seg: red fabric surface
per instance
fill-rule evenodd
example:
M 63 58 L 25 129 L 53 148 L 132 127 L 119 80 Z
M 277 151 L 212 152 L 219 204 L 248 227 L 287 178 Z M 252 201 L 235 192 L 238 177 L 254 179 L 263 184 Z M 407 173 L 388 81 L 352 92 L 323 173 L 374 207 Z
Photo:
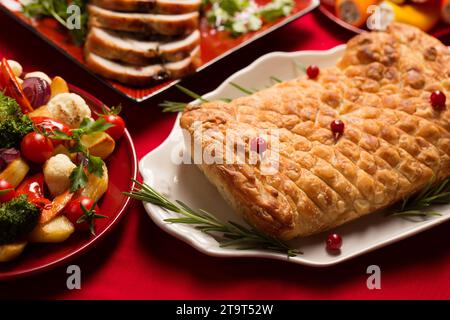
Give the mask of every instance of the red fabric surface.
M 34 276 L 8 282 L 0 283 L 0 298 L 75 299 L 351 299 L 417 299 L 421 298 L 450 299 L 450 250 L 449 223 L 440 226 L 416 236 L 334 267 L 323 269 L 316 269 L 288 263 L 258 259 L 235 259 L 215 258 L 204 255 L 159 229 L 149 218 L 139 202 L 133 202 L 125 217 L 112 233 L 89 252 L 70 263 L 80 265 L 82 272 L 82 289 L 69 291 L 66 287 L 66 266 Z M 29 69 L 34 67 L 52 74 L 59 74 L 74 84 L 94 94 L 101 100 L 109 104 L 123 103 L 128 127 L 134 139 L 139 159 L 160 144 L 170 132 L 175 115 L 161 114 L 155 102 L 134 105 L 97 82 L 87 73 L 4 15 L 0 13 L 0 54 L 19 60 Z M 351 35 L 316 12 L 303 18 L 249 46 L 204 74 L 201 80 L 193 81 L 189 87 L 199 92 L 205 92 L 217 86 L 230 72 L 264 53 L 276 50 L 286 51 L 312 49 L 327 49 L 348 40 Z M 382 290 L 368 290 L 366 286 L 366 267 L 373 264 L 380 265 Z

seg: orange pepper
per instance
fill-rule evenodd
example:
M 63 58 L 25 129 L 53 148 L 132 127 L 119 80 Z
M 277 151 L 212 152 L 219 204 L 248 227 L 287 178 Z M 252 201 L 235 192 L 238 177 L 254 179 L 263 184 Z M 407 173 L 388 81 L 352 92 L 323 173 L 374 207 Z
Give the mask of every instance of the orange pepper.
M 380 1 L 376 0 L 337 0 L 335 5 L 335 9 L 338 17 L 344 21 L 354 26 L 359 27 L 363 26 L 370 14 L 369 9 L 370 6 L 375 5 Z
M 441 15 L 443 19 L 446 23 L 450 23 L 450 0 L 442 0 L 441 3 L 440 10 L 441 8 Z

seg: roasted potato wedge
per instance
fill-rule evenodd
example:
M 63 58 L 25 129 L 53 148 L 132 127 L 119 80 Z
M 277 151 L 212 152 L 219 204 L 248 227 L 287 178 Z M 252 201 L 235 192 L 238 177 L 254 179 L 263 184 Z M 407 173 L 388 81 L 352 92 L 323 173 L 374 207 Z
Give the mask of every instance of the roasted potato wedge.
M 10 163 L 0 174 L 0 179 L 3 179 L 7 181 L 13 186 L 16 188 L 21 182 L 25 177 L 30 169 L 28 165 L 23 159 L 19 158 Z
M 81 191 L 80 195 L 85 197 L 89 197 L 95 201 L 99 200 L 104 194 L 107 190 L 108 188 L 109 177 L 108 179 L 108 171 L 106 165 L 103 166 L 104 172 L 104 173 L 102 177 L 98 177 L 93 174 L 89 174 L 88 177 L 88 182 L 85 188 Z
M 36 242 L 53 243 L 62 242 L 66 240 L 75 230 L 73 224 L 64 216 L 62 215 L 55 218 L 44 224 L 38 224 L 32 232 L 30 233 L 29 238 L 30 242 Z
M 103 159 L 107 158 L 114 150 L 115 146 L 115 142 L 113 138 L 104 132 L 98 132 L 91 134 L 82 136 L 81 142 L 89 151 L 93 155 L 99 157 Z
M 45 105 L 36 109 L 28 114 L 29 117 L 52 117 L 52 116 L 46 105 Z
M 10 244 L 0 245 L 0 262 L 5 262 L 13 260 L 19 256 L 23 251 L 27 243 L 27 242 L 23 241 L 25 242 L 19 242 Z
M 63 93 L 69 93 L 69 88 L 65 80 L 62 78 L 58 76 L 57 76 L 53 78 L 50 88 L 51 88 L 51 98 L 52 98 L 57 95 Z

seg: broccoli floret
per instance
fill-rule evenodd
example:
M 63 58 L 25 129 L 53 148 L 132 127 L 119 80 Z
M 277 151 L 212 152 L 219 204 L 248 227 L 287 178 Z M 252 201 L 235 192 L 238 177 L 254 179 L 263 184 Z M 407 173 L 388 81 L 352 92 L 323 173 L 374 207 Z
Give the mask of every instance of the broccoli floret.
M 0 91 L 0 148 L 5 148 L 18 147 L 23 136 L 32 131 L 32 123 L 28 116 L 23 115 L 19 106 L 15 100 L 11 98 L 6 96 Z
M 0 205 L 0 244 L 12 243 L 18 240 L 23 236 L 31 232 L 38 223 L 40 215 L 40 210 L 35 206 L 27 201 L 27 196 L 21 194 L 21 196 Z

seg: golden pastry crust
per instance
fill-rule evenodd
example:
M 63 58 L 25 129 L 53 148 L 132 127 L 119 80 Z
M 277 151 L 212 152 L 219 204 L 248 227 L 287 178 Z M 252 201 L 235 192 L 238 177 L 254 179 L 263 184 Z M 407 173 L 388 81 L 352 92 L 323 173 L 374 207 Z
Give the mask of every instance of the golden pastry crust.
M 252 134 L 257 138 L 258 130 L 279 129 L 279 166 L 276 174 L 264 174 L 259 163 L 199 164 L 200 168 L 237 212 L 241 213 L 250 223 L 267 234 L 284 239 L 310 235 L 329 229 L 391 205 L 422 188 L 434 177 L 439 181 L 450 177 L 450 112 L 447 108 L 440 112 L 433 109 L 429 101 L 431 91 L 440 90 L 450 96 L 450 52 L 442 43 L 413 27 L 394 23 L 386 32 L 372 32 L 359 35 L 349 41 L 347 49 L 336 67 L 321 70 L 318 80 L 310 80 L 303 77 L 278 84 L 270 88 L 228 103 L 220 101 L 211 102 L 187 109 L 181 117 L 181 127 L 188 130 L 194 144 L 200 145 L 203 151 L 215 144 L 224 144 L 223 139 L 218 139 L 216 134 L 228 135 L 232 133 L 244 137 L 243 146 L 248 154 Z M 330 129 L 330 122 L 340 118 L 345 124 L 344 134 L 336 141 Z M 207 135 L 193 137 L 197 124 L 210 131 Z M 268 151 L 275 147 L 268 141 Z M 269 132 L 266 140 L 271 141 Z

